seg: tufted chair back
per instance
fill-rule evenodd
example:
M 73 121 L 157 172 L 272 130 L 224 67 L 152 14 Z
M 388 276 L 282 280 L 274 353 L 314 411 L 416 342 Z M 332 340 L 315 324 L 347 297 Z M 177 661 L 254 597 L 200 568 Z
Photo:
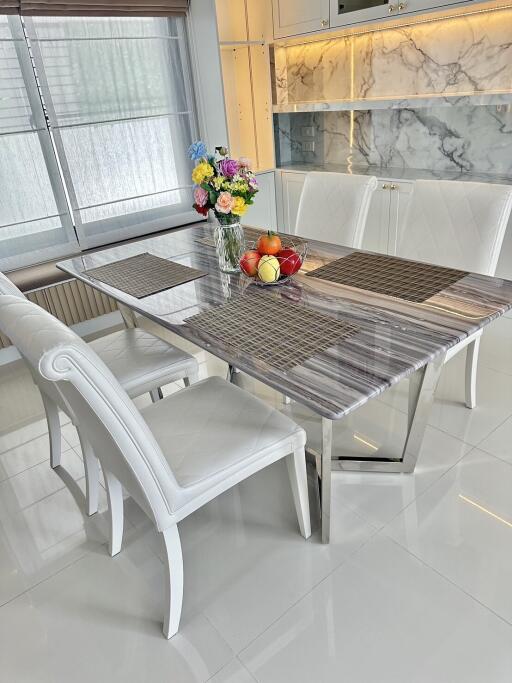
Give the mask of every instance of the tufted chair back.
M 18 347 L 18 351 L 28 364 L 34 381 L 42 393 L 49 397 L 58 407 L 70 416 L 72 416 L 69 406 L 65 405 L 59 393 L 52 382 L 49 382 L 42 377 L 38 371 L 33 369 L 31 365 L 25 357 L 22 349 Z M 0 272 L 0 295 L 9 295 L 17 297 L 22 300 L 26 300 L 25 295 L 11 281 L 4 273 Z M 15 342 L 11 339 L 13 343 Z
M 65 403 L 69 405 L 104 468 L 114 474 L 155 523 L 160 531 L 172 522 L 173 513 L 180 504 L 180 488 L 154 437 L 136 407 L 107 367 L 80 337 L 43 309 L 24 298 L 7 295 L 0 297 L 0 328 L 13 342 L 35 372 L 39 372 L 45 380 L 52 383 Z
M 0 295 L 10 295 L 17 296 L 21 298 L 25 298 L 24 294 L 18 288 L 5 274 L 0 271 Z
M 403 257 L 492 276 L 495 272 L 512 207 L 512 186 L 485 183 L 445 180 L 417 180 L 414 185 L 414 190 L 408 209 L 397 254 Z
M 377 179 L 372 176 L 355 175 L 332 172 L 311 172 L 307 174 L 301 194 L 295 228 L 296 235 L 353 248 L 360 248 L 362 244 L 369 207 L 373 193 L 377 186 Z

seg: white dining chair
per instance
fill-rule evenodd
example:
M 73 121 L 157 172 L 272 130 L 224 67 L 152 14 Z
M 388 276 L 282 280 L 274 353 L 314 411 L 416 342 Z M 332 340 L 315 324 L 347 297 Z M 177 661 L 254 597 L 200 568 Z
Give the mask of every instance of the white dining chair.
M 406 258 L 491 276 L 495 273 L 512 207 L 512 187 L 498 184 L 444 180 L 417 180 L 414 189 L 403 225 L 398 251 L 398 255 Z M 482 331 L 480 330 L 467 338 L 448 351 L 446 361 L 467 347 L 465 382 L 465 402 L 468 409 L 476 406 L 476 381 L 480 340 Z
M 110 333 L 90 342 L 91 347 L 107 366 L 130 396 L 135 397 L 150 392 L 153 402 L 161 396 L 160 387 L 178 380 L 183 380 L 186 387 L 198 379 L 198 362 L 193 356 L 140 328 L 129 328 Z M 50 448 L 50 463 L 52 468 L 58 467 L 61 460 L 61 427 L 59 417 L 59 407 L 75 423 L 75 419 L 70 410 L 61 400 L 53 385 L 43 382 L 38 372 L 33 372 L 33 378 L 40 391 L 48 425 Z M 86 438 L 76 424 L 81 445 L 86 475 L 86 508 L 88 516 L 96 513 L 98 509 L 99 479 L 99 464 Z M 24 294 L 0 271 L 0 295 L 12 295 L 24 299 Z
M 299 236 L 354 248 L 361 248 L 369 208 L 372 196 L 377 186 L 377 179 L 373 176 L 355 175 L 331 172 L 310 172 L 306 176 L 299 203 L 294 234 Z
M 305 456 L 306 433 L 289 418 L 252 395 L 218 377 L 211 377 L 150 405 L 139 412 L 108 368 L 86 343 L 54 317 L 30 301 L 12 296 L 2 296 L 0 300 L 0 328 L 13 342 L 31 365 L 71 409 L 101 462 L 106 484 L 111 516 L 110 551 L 113 555 L 120 551 L 122 531 L 123 486 L 152 520 L 163 538 L 166 562 L 166 586 L 164 634 L 168 639 L 178 631 L 183 597 L 183 560 L 177 524 L 200 507 L 243 480 L 281 458 L 286 458 L 300 530 L 305 539 L 311 534 Z

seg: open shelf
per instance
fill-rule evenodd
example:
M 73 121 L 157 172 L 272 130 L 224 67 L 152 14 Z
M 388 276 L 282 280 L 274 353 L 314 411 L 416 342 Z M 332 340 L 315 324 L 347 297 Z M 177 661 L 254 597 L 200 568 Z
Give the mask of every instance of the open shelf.
M 482 105 L 512 105 L 512 92 L 499 92 L 475 93 L 432 94 L 421 96 L 413 96 L 397 98 L 382 98 L 324 101 L 307 101 L 273 105 L 273 113 L 321 112 L 326 111 L 362 111 L 380 109 L 393 109 L 460 106 L 469 105 L 473 106 Z

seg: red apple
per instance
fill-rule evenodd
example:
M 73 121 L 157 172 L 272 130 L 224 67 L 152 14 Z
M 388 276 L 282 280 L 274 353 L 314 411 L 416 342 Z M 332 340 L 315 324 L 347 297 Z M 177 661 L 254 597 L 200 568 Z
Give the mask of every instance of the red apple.
M 278 252 L 276 256 L 280 264 L 280 271 L 282 275 L 289 276 L 293 275 L 300 269 L 302 264 L 300 256 L 297 252 L 290 248 L 285 248 Z
M 255 250 L 250 250 L 245 252 L 242 256 L 240 260 L 240 266 L 243 272 L 247 275 L 254 278 L 257 274 L 259 262 L 261 258 L 261 254 Z

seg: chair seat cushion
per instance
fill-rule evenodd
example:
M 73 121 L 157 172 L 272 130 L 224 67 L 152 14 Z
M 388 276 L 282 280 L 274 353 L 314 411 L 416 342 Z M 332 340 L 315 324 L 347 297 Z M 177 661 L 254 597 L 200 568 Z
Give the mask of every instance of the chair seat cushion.
M 244 467 L 250 460 L 289 444 L 290 452 L 305 445 L 306 433 L 289 418 L 252 395 L 218 377 L 211 377 L 145 408 L 141 412 L 159 444 L 180 486 L 186 487 L 206 481 L 229 467 L 231 473 L 236 466 Z
M 196 373 L 198 365 L 196 360 L 193 356 L 140 328 L 130 328 L 121 330 L 107 335 L 90 342 L 90 346 L 100 357 L 109 368 L 128 394 L 132 397 L 140 395 L 158 387 Z

